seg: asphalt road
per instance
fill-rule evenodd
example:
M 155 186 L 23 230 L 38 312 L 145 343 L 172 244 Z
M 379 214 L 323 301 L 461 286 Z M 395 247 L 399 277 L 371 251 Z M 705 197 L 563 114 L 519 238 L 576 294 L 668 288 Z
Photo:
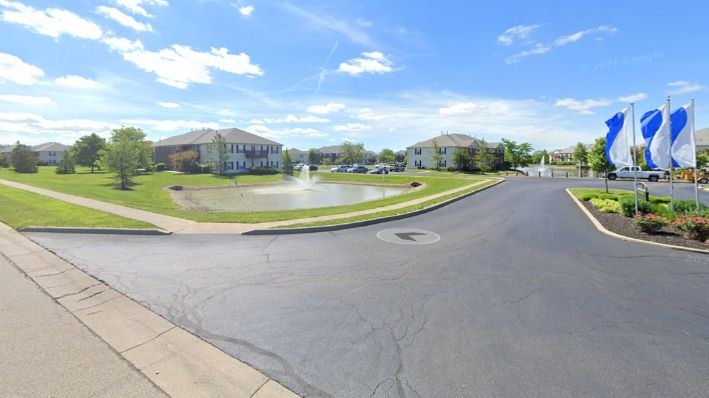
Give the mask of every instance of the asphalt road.
M 27 234 L 33 239 L 177 323 L 302 394 L 309 396 L 366 397 L 574 397 L 579 396 L 706 397 L 709 383 L 709 256 L 620 241 L 599 233 L 564 192 L 565 186 L 602 185 L 603 181 L 511 179 L 501 185 L 419 217 L 332 233 L 273 236 L 177 236 L 147 237 L 46 234 Z M 415 228 L 435 232 L 441 239 L 425 245 L 403 245 L 380 240 L 376 233 L 389 228 Z M 661 194 L 666 184 L 651 184 L 652 194 Z M 683 196 L 693 197 L 690 185 L 678 189 Z

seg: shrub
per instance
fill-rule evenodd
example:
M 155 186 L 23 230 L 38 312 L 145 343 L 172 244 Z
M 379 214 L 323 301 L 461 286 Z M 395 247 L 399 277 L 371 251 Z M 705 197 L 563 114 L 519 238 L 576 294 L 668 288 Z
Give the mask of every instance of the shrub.
M 37 167 L 38 163 L 38 159 L 35 157 L 33 152 L 29 146 L 18 143 L 12 152 L 10 160 L 16 172 L 21 173 L 37 173 L 38 171 Z
M 55 172 L 58 174 L 75 174 L 75 165 L 73 153 L 69 151 L 67 151 L 57 164 Z
M 668 221 L 663 217 L 653 213 L 643 215 L 639 214 L 634 217 L 632 221 L 633 225 L 642 232 L 653 235 L 660 231 L 664 226 L 668 225 Z
M 451 172 L 459 170 L 455 167 L 447 167 L 447 171 Z
M 690 215 L 681 215 L 676 217 L 672 224 L 676 229 L 682 232 L 685 238 L 694 240 L 705 241 L 709 238 L 709 218 L 695 214 Z
M 274 175 L 279 173 L 278 169 L 263 167 L 253 167 L 249 170 L 249 174 L 256 175 Z
M 617 200 L 620 206 L 621 214 L 627 217 L 631 217 L 635 216 L 635 202 L 633 196 L 622 196 Z M 638 203 L 638 213 L 644 214 L 653 213 L 651 203 L 639 198 Z
M 655 203 L 663 203 L 667 204 L 670 202 L 671 198 L 669 197 L 651 197 L 650 200 L 650 202 Z
M 602 193 L 597 195 L 597 198 L 601 199 L 617 201 L 618 200 L 618 196 L 619 195 Z
M 579 199 L 583 201 L 588 201 L 598 196 L 598 194 L 594 193 L 584 193 L 579 195 Z
M 674 201 L 674 208 L 675 212 L 682 214 L 687 214 L 695 212 L 697 210 L 696 203 L 694 200 L 683 199 L 679 199 Z M 699 207 L 700 210 L 707 208 L 707 206 L 700 202 Z
M 621 209 L 620 205 L 617 201 L 609 199 L 591 198 L 590 203 L 600 211 L 604 213 L 619 213 Z
M 195 171 L 196 170 L 195 172 L 199 174 L 210 174 L 212 171 L 212 165 L 210 164 L 200 164 L 196 167 Z
M 165 163 L 156 163 L 154 166 L 155 171 L 159 172 L 164 171 L 166 170 L 166 166 Z

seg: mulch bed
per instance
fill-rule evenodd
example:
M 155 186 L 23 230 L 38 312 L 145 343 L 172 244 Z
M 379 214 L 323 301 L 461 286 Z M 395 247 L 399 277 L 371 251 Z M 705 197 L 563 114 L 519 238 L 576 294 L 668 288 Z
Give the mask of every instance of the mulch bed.
M 709 244 L 697 241 L 686 239 L 678 232 L 674 230 L 671 226 L 667 226 L 656 235 L 650 235 L 639 231 L 631 224 L 631 219 L 620 214 L 614 213 L 603 213 L 593 206 L 590 202 L 582 201 L 583 204 L 605 228 L 615 233 L 629 237 L 654 242 L 699 249 L 709 250 Z

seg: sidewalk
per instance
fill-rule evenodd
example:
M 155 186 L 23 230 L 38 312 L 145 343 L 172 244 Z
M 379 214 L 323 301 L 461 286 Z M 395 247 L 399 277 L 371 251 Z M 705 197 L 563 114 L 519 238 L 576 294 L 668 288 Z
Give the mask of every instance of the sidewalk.
M 164 397 L 167 396 L 142 374 L 121 357 L 64 308 L 56 303 L 2 256 L 0 256 L 0 312 L 2 318 L 0 330 L 0 397 Z

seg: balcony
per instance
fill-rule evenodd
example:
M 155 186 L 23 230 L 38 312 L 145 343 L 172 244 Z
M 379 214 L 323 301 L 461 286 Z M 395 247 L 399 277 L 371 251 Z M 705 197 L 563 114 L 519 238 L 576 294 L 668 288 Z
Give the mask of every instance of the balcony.
M 249 158 L 267 158 L 269 154 L 269 150 L 245 150 L 244 152 L 246 157 Z

